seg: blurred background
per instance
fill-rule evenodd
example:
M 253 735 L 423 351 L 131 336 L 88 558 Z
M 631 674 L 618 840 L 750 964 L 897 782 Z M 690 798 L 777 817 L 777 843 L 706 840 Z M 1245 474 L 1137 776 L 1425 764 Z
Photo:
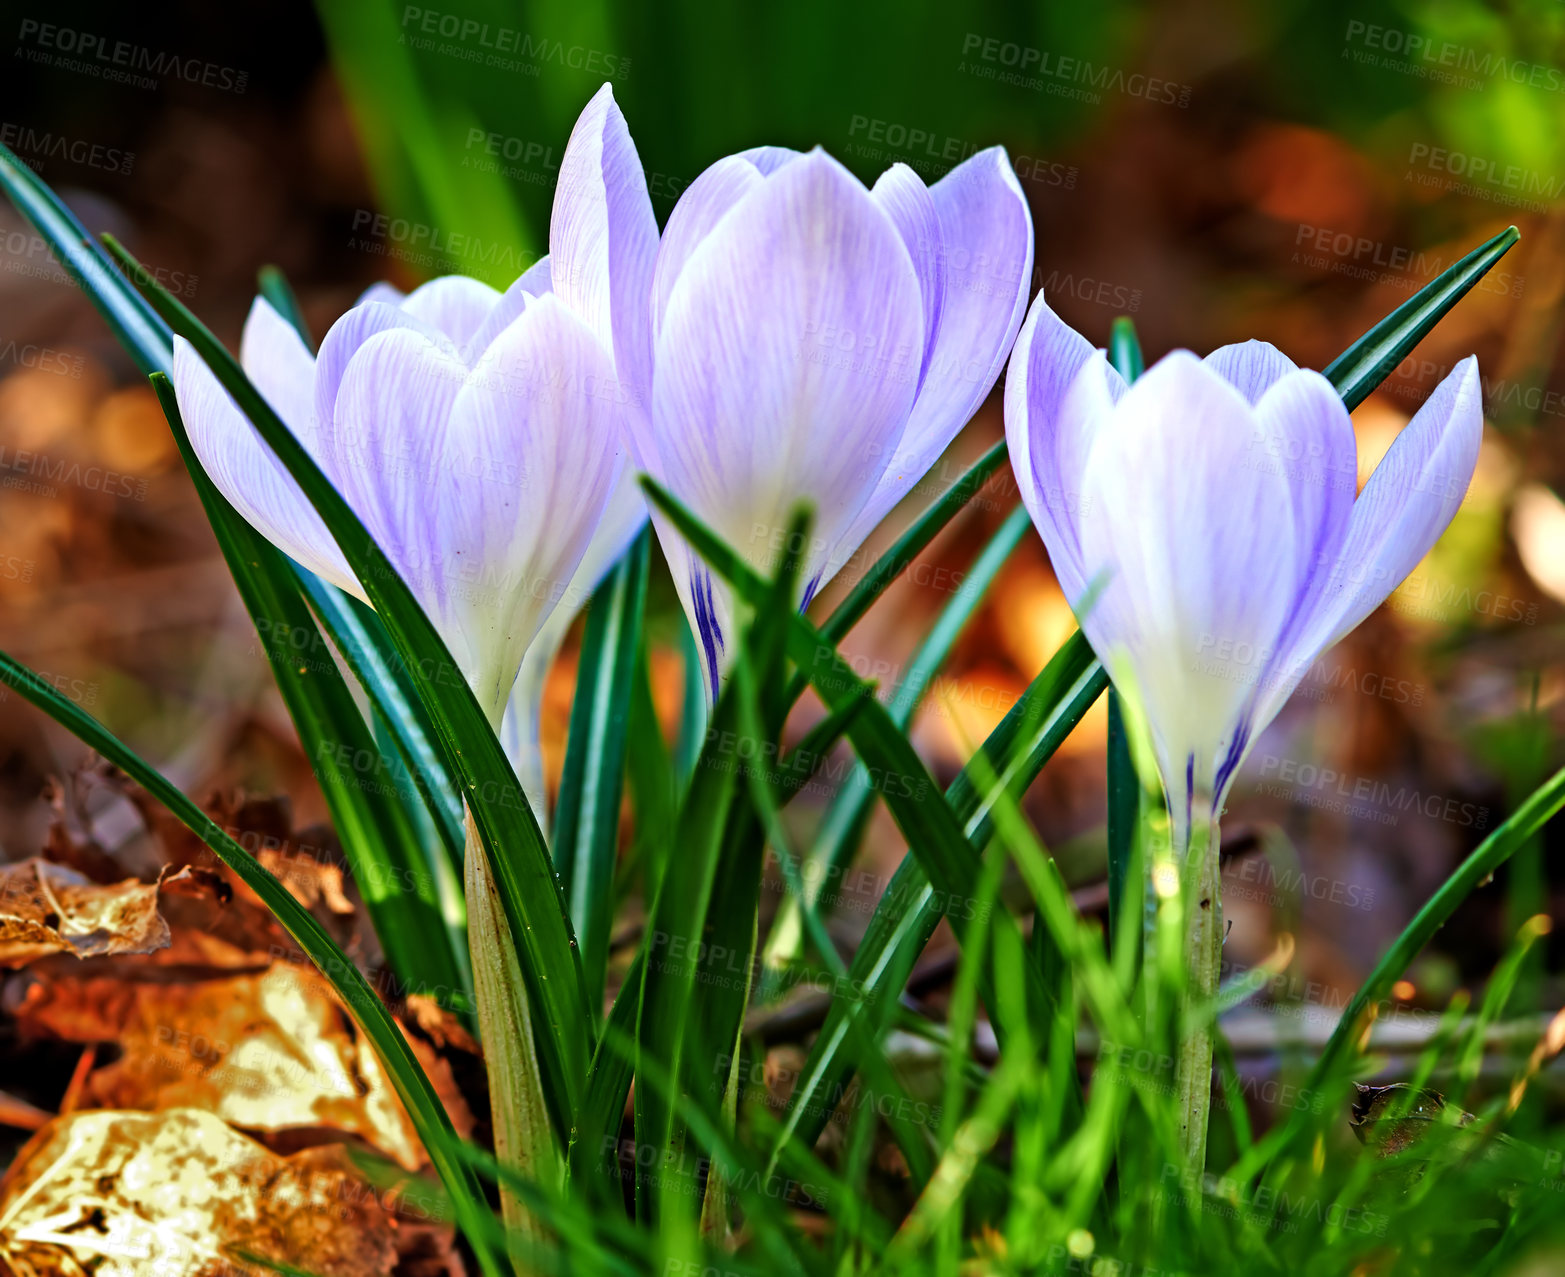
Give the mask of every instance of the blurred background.
M 706 164 L 761 142 L 825 147 L 868 182 L 899 159 L 930 180 L 994 142 L 1008 148 L 1037 223 L 1035 291 L 1099 344 L 1117 314 L 1133 316 L 1148 356 L 1263 337 L 1315 368 L 1481 240 L 1515 222 L 1522 242 L 1354 415 L 1365 474 L 1448 369 L 1476 352 L 1485 381 L 1488 427 L 1478 475 L 1454 526 L 1405 588 L 1320 664 L 1253 752 L 1227 814 L 1229 954 L 1242 967 L 1295 937 L 1293 965 L 1267 999 L 1335 1010 L 1435 885 L 1559 759 L 1565 594 L 1565 401 L 1559 320 L 1565 272 L 1565 8 L 1553 3 L 1174 0 L 1156 5 L 979 3 L 490 3 L 462 0 L 125 5 L 7 2 L 0 26 L 0 138 L 67 198 L 92 230 L 112 230 L 224 339 L 235 345 L 262 264 L 285 270 L 317 338 L 368 284 L 464 271 L 502 288 L 545 250 L 553 181 L 576 113 L 606 79 L 630 122 L 660 221 Z M 261 821 L 279 845 L 328 862 L 334 854 L 318 791 L 153 397 L 89 306 L 15 211 L 0 205 L 0 646 L 44 673 L 231 822 Z M 0 851 L 7 858 L 102 855 L 98 877 L 149 875 L 163 859 L 137 807 L 90 766 L 80 745 L 11 693 L 0 700 Z M 1069 633 L 1072 621 L 1039 542 L 1029 535 L 932 690 L 914 732 L 923 753 L 948 779 Z M 1435 1008 L 1489 970 L 1525 918 L 1557 911 L 1565 873 L 1539 844 L 1469 902 L 1397 992 L 1409 1005 Z M 979 549 L 1017 499 L 1012 484 L 994 481 L 847 641 L 858 670 L 889 685 Z M 1088 901 L 1103 868 L 1105 714 L 1100 703 L 1031 790 L 1029 810 Z M 834 924 L 851 943 L 903 848 L 883 812 L 873 820 L 859 887 L 846 889 Z M 653 587 L 655 668 L 670 733 L 680 693 L 683 621 L 664 572 Z M 1003 435 L 996 393 L 877 545 Z M 574 638 L 554 670 L 544 730 L 557 771 L 574 677 Z M 1558 1005 L 1559 944 L 1542 946 L 1525 976 L 1528 1006 Z M 810 793 L 789 811 L 805 840 L 830 796 Z M 0 1088 L 30 1058 L 0 1052 Z

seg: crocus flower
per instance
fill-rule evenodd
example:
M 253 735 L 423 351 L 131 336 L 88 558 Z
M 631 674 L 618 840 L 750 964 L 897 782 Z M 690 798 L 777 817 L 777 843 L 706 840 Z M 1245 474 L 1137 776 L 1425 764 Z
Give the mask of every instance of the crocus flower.
M 1032 230 L 1026 200 L 1000 148 L 975 154 L 931 188 L 899 163 L 868 189 L 828 154 L 764 147 L 723 158 L 690 183 L 665 226 L 651 289 L 652 367 L 650 413 L 631 418 L 634 461 L 674 493 L 758 569 L 772 569 L 792 507 L 803 498 L 816 507 L 811 543 L 800 550 L 804 605 L 936 460 L 991 389 L 1023 316 L 1032 266 Z M 733 606 L 729 592 L 660 517 L 654 518 L 677 588 L 702 649 L 713 698 L 732 648 Z
M 1276 348 L 1258 340 L 1224 347 L 1202 360 L 1183 350 L 1170 353 L 1128 388 L 1103 355 L 1056 317 L 1040 297 L 1034 305 L 1011 358 L 1005 394 L 1006 438 L 1021 494 L 1086 635 L 1116 682 L 1139 696 L 1152 736 L 1178 840 L 1188 839 L 1193 822 L 1215 820 L 1244 754 L 1322 652 L 1358 625 L 1410 573 L 1452 520 L 1474 473 L 1482 428 L 1481 389 L 1475 358 L 1460 362 L 1406 426 L 1356 498 L 1356 440 L 1344 404 L 1321 373 L 1298 368 Z
M 247 373 L 353 508 L 425 608 L 492 721 L 498 725 L 525 652 L 571 583 L 599 530 L 623 473 L 628 387 L 646 382 L 645 298 L 657 238 L 649 198 L 619 112 L 606 85 L 583 112 L 565 157 L 551 234 L 552 254 L 503 293 L 458 275 L 434 280 L 405 296 L 379 285 L 331 327 L 316 358 L 266 301 L 257 298 L 245 327 L 240 356 Z M 362 598 L 363 593 L 323 523 L 190 346 L 176 342 L 174 380 L 194 448 L 215 483 L 249 521 L 298 562 Z M 605 537 L 611 554 L 634 532 L 634 507 Z M 639 202 L 646 215 L 640 223 L 626 210 Z M 651 238 L 632 242 L 629 225 Z

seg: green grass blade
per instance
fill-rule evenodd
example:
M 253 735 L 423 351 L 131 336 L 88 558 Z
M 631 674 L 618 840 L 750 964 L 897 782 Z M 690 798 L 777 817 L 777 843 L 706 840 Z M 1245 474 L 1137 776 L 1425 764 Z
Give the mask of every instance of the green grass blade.
M 554 854 L 575 926 L 589 998 L 595 1009 L 602 1004 L 608 955 L 632 682 L 639 650 L 650 559 L 650 529 L 645 528 L 596 592 L 588 610 L 581 650 L 565 760 L 555 815 Z
M 762 743 L 744 737 L 737 683 L 731 679 L 718 700 L 710 731 L 681 806 L 674 844 L 646 929 L 636 1041 L 636 1074 L 639 1081 L 652 1068 L 682 1084 L 703 1059 L 708 1073 L 693 1083 L 699 1091 L 712 1089 L 714 1061 L 731 1052 L 748 987 L 748 961 L 719 973 L 714 983 L 702 979 L 713 960 L 729 963 L 746 936 L 753 941 L 760 876 L 759 832 L 753 814 L 739 804 L 743 769 L 753 763 Z M 698 1202 L 692 1158 L 687 1155 L 675 1099 L 663 1088 L 637 1085 L 635 1096 L 636 1146 L 656 1151 L 656 1159 L 645 1168 L 638 1157 L 637 1212 L 642 1221 L 680 1224 Z M 797 555 L 786 555 L 774 582 L 763 582 L 752 604 L 755 612 L 736 659 L 752 664 L 759 683 L 769 685 L 782 660 L 783 634 L 792 616 Z M 808 545 L 807 515 L 794 519 L 786 545 Z
M 615 1147 L 634 1071 L 634 1053 L 616 1045 L 635 1038 L 643 981 L 644 952 L 638 952 L 627 972 L 620 992 L 609 1012 L 603 1033 L 599 1036 L 567 1153 L 567 1181 L 574 1194 L 600 1198 L 619 1207 L 623 1201 L 617 1169 L 611 1160 L 606 1167 L 603 1160 Z
M 546 1094 L 560 1131 L 568 1131 L 588 1062 L 593 1024 L 569 916 L 539 825 L 493 730 L 440 637 L 389 560 L 297 439 L 266 403 L 225 348 L 182 304 L 149 277 L 120 245 L 106 237 L 110 250 L 123 261 L 169 326 L 188 340 L 264 439 L 321 516 L 369 596 L 457 768 L 512 933 L 519 945 L 530 998 Z
M 808 860 L 803 898 L 786 902 L 775 918 L 765 951 L 766 970 L 780 970 L 799 958 L 803 940 L 801 910 L 819 908 L 823 889 L 835 881 L 852 858 L 862 836 L 875 796 L 869 771 L 858 762 L 828 810 Z M 912 657 L 886 706 L 897 727 L 906 729 L 938 670 L 942 667 L 956 641 L 981 604 L 991 584 L 1031 525 L 1027 511 L 1018 505 L 986 545 Z
M 434 726 L 379 617 L 357 599 L 295 564 L 297 579 L 319 621 L 364 690 L 430 812 L 451 864 L 460 876 L 465 837 L 460 786 Z
M 877 1040 L 914 964 L 942 917 L 941 904 L 916 855 L 908 852 L 877 905 L 850 965 L 848 988 L 861 991 L 859 1005 L 834 1004 L 814 1043 L 794 1089 L 773 1161 L 790 1138 L 812 1147 L 828 1120 L 833 1097 L 841 1095 L 857 1065 L 852 1047 Z M 1000 791 L 1022 793 L 1104 689 L 1108 681 L 1085 640 L 1078 632 L 1062 647 L 949 788 L 945 796 L 976 853 L 990 838 L 993 808 Z M 998 787 L 981 787 L 980 776 L 986 769 L 1001 777 Z M 856 1032 L 856 1021 L 867 1027 Z
M 638 870 L 641 876 L 643 900 L 651 900 L 656 896 L 664 864 L 670 849 L 675 813 L 676 778 L 673 759 L 663 734 L 652 691 L 649 642 L 645 630 L 631 686 L 626 771 L 634 813 L 634 841 L 622 870 L 619 893 L 626 891 Z
M 855 584 L 847 595 L 821 624 L 821 633 L 833 644 L 840 642 L 893 582 L 971 500 L 988 480 L 1008 459 L 1006 444 L 1002 441 L 992 446 L 958 480 L 952 487 L 919 516 Z M 802 673 L 796 674 L 787 691 L 787 703 L 793 704 L 803 692 L 808 681 Z
M 1117 692 L 1111 687 L 1108 691 L 1108 728 L 1106 757 L 1107 827 L 1107 874 L 1109 890 L 1108 923 L 1111 940 L 1120 933 L 1126 885 L 1139 815 L 1141 787 L 1132 762 L 1129 741 Z M 1144 359 L 1133 321 L 1123 316 L 1115 319 L 1111 332 L 1109 360 L 1127 383 L 1134 382 L 1144 369 Z M 1136 919 L 1136 932 L 1140 931 L 1140 921 Z
M 377 746 L 298 590 L 287 559 L 240 517 L 206 476 L 192 450 L 168 377 L 154 372 L 151 381 L 243 601 L 257 625 L 258 634 L 329 809 L 376 932 L 393 970 L 409 989 L 434 995 L 445 1005 L 465 1014 L 472 1009 L 471 984 L 464 955 L 457 951 L 443 922 L 437 886 L 425 863 L 417 835 L 400 801 L 379 801 L 370 789 L 380 778 Z
M 484 1240 L 489 1214 L 475 1180 L 465 1166 L 450 1154 L 449 1143 L 456 1136 L 439 1098 L 392 1017 L 356 966 L 285 886 L 160 773 L 89 714 L 8 655 L 0 651 L 0 680 L 90 746 L 160 802 L 253 890 L 341 998 L 352 1019 L 372 1045 L 429 1154 L 485 1273 L 497 1277 L 504 1271 Z
M 978 896 L 980 860 L 968 841 L 962 825 L 914 749 L 879 702 L 868 697 L 848 724 L 848 735 L 862 759 L 882 777 L 883 800 L 937 892 L 945 914 L 959 940 L 965 944 L 973 924 L 971 913 Z M 786 641 L 789 657 L 806 673 L 827 707 L 836 707 L 863 693 L 866 685 L 814 625 L 791 609 L 787 612 Z M 770 587 L 747 563 L 650 477 L 642 476 L 643 487 L 693 547 L 751 606 L 762 607 Z M 1025 953 L 1015 918 L 1002 911 L 988 925 L 996 953 Z M 1027 1005 L 1041 1016 L 1050 1002 L 1035 964 L 1022 963 Z M 980 986 L 991 1011 L 1001 1006 L 995 996 L 993 964 L 986 963 Z M 997 1018 L 996 1031 L 1003 1039 L 1006 1029 L 1004 1018 Z
M 1463 257 L 1372 327 L 1323 370 L 1351 411 L 1379 385 L 1452 307 L 1465 296 L 1521 237 L 1513 225 Z
M 170 330 L 121 275 L 110 258 L 57 196 L 7 148 L 0 144 L 0 188 L 49 244 L 63 267 L 82 288 L 123 346 L 146 374 L 170 369 L 173 358 Z
M 1390 946 L 1349 1002 L 1304 1084 L 1310 1093 L 1317 1095 L 1333 1084 L 1338 1064 L 1353 1046 L 1366 1025 L 1369 1011 L 1389 998 L 1394 983 L 1403 976 L 1409 965 L 1472 892 L 1488 881 L 1501 864 L 1541 830 L 1565 805 L 1565 769 L 1561 769 L 1530 795 L 1526 801 L 1480 843 L 1423 906 Z M 1309 1111 L 1295 1108 L 1288 1120 L 1258 1142 L 1234 1173 L 1241 1180 L 1258 1171 L 1309 1127 Z

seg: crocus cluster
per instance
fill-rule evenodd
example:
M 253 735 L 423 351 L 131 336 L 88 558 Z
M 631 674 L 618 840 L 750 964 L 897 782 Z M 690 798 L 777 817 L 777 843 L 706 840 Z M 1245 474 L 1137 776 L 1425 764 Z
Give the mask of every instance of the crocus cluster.
M 463 673 L 511 745 L 523 780 L 541 812 L 537 719 L 543 675 L 573 615 L 646 517 L 632 470 L 653 474 L 761 569 L 770 569 L 793 506 L 807 499 L 818 514 L 805 554 L 801 603 L 805 605 L 942 453 L 995 383 L 1025 312 L 1034 246 L 1026 201 L 1001 149 L 976 154 L 931 188 L 899 163 L 868 188 L 826 153 L 762 147 L 717 161 L 686 189 L 660 238 L 636 147 L 607 85 L 583 110 L 562 161 L 546 257 L 501 294 L 466 277 L 439 278 L 406 295 L 379 284 L 331 327 L 316 357 L 264 299 L 256 299 L 242 339 L 243 367 L 376 538 L 434 620 Z M 307 501 L 191 348 L 179 342 L 174 380 L 195 450 L 216 483 L 247 519 L 302 564 L 362 598 L 358 582 Z M 733 604 L 727 590 L 661 519 L 658 533 L 701 650 L 713 699 L 732 655 Z
M 765 146 L 720 159 L 687 187 L 660 237 L 636 147 L 607 85 L 580 116 L 562 162 L 546 257 L 502 294 L 461 276 L 438 279 L 406 295 L 377 285 L 331 327 L 317 354 L 259 298 L 244 329 L 243 365 L 408 580 L 497 726 L 502 719 L 528 790 L 541 805 L 536 724 L 542 677 L 572 616 L 647 517 L 633 474 L 649 472 L 760 569 L 771 569 L 795 503 L 815 506 L 814 536 L 802 550 L 801 607 L 851 559 L 868 534 L 921 479 L 993 387 L 1009 353 L 1005 427 L 1021 493 L 1094 649 L 1145 708 L 1177 826 L 1216 813 L 1246 751 L 1321 651 L 1358 623 L 1404 578 L 1449 522 L 1474 469 L 1482 420 L 1476 366 L 1469 358 L 1446 379 L 1357 495 L 1355 439 L 1343 404 L 1328 382 L 1262 342 L 1226 347 L 1204 359 L 1175 351 L 1131 386 L 1038 298 L 1024 326 L 1034 243 L 1026 200 L 1001 149 L 979 152 L 931 187 L 899 163 L 868 188 L 828 154 Z M 204 365 L 179 342 L 174 379 L 196 452 L 222 491 L 251 522 L 300 563 L 355 594 L 360 588 L 316 514 Z M 660 516 L 653 519 L 716 698 L 733 652 L 734 603 L 727 589 Z

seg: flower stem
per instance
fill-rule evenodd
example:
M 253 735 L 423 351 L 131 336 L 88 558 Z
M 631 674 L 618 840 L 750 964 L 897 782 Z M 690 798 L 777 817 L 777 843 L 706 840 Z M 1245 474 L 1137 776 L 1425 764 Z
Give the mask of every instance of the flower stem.
M 513 939 L 471 812 L 467 815 L 464 878 L 468 917 L 468 934 L 480 1032 L 488 1077 L 496 1160 L 542 1185 L 558 1185 L 562 1168 L 542 1089 L 540 1069 L 531 1027 L 529 1002 Z M 543 1229 L 513 1192 L 501 1187 L 502 1216 L 507 1229 L 521 1238 L 539 1238 Z
M 1217 822 L 1215 818 L 1196 821 L 1194 828 L 1176 830 L 1175 853 L 1181 857 L 1186 893 L 1186 920 L 1183 957 L 1186 980 L 1181 1007 L 1176 1065 L 1176 1076 L 1181 1142 L 1188 1165 L 1198 1171 L 1204 1168 L 1212 1086 L 1214 1024 L 1206 1015 L 1218 990 L 1221 967 L 1223 931 L 1220 894 Z

